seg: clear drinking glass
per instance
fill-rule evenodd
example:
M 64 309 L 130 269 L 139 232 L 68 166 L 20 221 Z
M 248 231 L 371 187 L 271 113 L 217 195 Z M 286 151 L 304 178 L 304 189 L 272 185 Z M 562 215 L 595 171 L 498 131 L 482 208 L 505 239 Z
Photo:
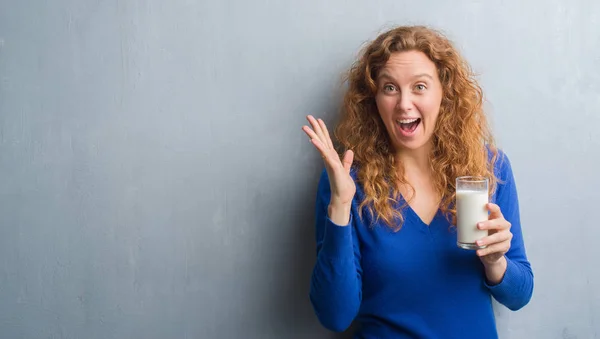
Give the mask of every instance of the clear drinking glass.
M 486 247 L 484 246 L 477 246 L 476 241 L 488 235 L 488 230 L 478 230 L 477 223 L 488 220 L 488 210 L 486 206 L 488 199 L 489 182 L 488 178 L 475 176 L 463 176 L 456 178 L 456 206 L 457 228 L 457 246 L 464 249 L 474 250 Z

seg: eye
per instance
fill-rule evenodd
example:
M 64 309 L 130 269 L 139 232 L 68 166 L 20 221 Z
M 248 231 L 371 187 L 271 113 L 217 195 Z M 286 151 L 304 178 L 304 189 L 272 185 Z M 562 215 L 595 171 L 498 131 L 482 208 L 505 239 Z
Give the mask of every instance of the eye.
M 416 90 L 419 91 L 424 91 L 426 88 L 427 87 L 423 84 L 417 84 L 415 87 Z
M 384 92 L 391 92 L 395 91 L 395 86 L 390 84 L 385 84 L 383 88 Z

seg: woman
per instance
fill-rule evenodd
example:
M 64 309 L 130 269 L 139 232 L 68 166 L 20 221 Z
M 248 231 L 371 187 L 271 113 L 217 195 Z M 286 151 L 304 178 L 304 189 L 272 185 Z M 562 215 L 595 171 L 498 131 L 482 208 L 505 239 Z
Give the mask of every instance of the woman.
M 382 34 L 368 45 L 350 71 L 342 118 L 336 130 L 336 137 L 346 151 L 340 160 L 323 120 L 308 117 L 311 127 L 303 126 L 304 131 L 324 159 L 325 169 L 318 186 L 316 209 L 317 258 L 311 281 L 310 299 L 321 323 L 332 331 L 344 331 L 355 320 L 357 327 L 356 338 L 498 338 L 490 296 L 512 310 L 518 310 L 529 302 L 533 288 L 533 274 L 526 255 L 522 236 L 516 187 L 508 158 L 496 149 L 482 107 L 482 90 L 473 78 L 469 67 L 449 41 L 440 33 L 422 26 L 396 28 Z M 455 178 L 467 175 L 488 177 L 490 186 L 489 220 L 479 223 L 478 227 L 490 234 L 476 243 L 486 248 L 471 251 L 458 248 L 455 221 Z

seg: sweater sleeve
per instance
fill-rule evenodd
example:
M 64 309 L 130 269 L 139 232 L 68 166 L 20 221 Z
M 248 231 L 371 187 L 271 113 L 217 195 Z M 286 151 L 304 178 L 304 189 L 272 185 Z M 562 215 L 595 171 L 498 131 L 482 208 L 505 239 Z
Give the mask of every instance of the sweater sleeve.
M 361 279 L 362 271 L 360 264 L 360 255 L 357 236 L 354 228 L 358 218 L 355 214 L 355 207 L 353 203 L 349 225 L 336 225 L 329 218 L 327 212 L 331 194 L 329 181 L 325 170 L 319 182 L 316 203 L 316 214 L 315 218 L 316 230 L 316 242 L 317 256 L 310 283 L 310 299 L 317 316 L 322 325 L 333 331 L 340 332 L 346 330 L 351 324 L 358 312 L 362 296 L 362 283 Z
M 496 194 L 496 204 L 500 207 L 505 219 L 511 223 L 511 231 L 513 235 L 511 243 L 511 247 L 506 254 L 507 264 L 507 268 L 504 276 L 501 282 L 497 285 L 493 285 L 486 284 L 492 295 L 497 301 L 514 311 L 524 307 L 530 300 L 533 292 L 534 282 L 533 274 L 530 263 L 527 258 L 521 227 L 519 207 L 517 192 L 514 178 L 508 157 L 504 153 L 499 153 L 498 162 L 499 173 L 497 173 L 500 180 Z

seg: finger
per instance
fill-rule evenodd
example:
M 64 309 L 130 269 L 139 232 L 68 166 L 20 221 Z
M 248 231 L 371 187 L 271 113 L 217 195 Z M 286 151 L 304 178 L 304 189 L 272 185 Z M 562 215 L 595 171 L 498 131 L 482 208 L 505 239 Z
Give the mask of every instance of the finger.
M 354 154 L 352 150 L 347 150 L 345 153 L 342 161 L 344 169 L 349 173 L 353 160 Z
M 311 125 L 313 130 L 320 140 L 325 146 L 329 147 L 329 145 L 324 141 L 326 140 L 323 132 L 318 121 L 311 115 L 310 114 L 307 118 Z
M 510 247 L 510 243 L 508 242 L 504 242 L 500 243 L 497 243 L 489 246 L 483 249 L 478 249 L 477 251 L 477 255 L 481 257 L 481 256 L 485 256 L 496 253 L 503 254 L 507 252 Z
M 326 162 L 328 157 L 327 154 L 328 154 L 326 146 L 318 139 L 320 138 L 311 138 L 310 140 L 312 144 L 316 147 L 322 157 Z
M 510 241 L 512 237 L 512 235 L 509 231 L 506 231 L 502 232 L 498 232 L 485 237 L 477 241 L 477 245 L 480 246 L 488 246 L 506 241 Z
M 312 138 L 314 139 L 310 139 L 311 143 L 316 147 L 319 152 L 326 166 L 331 169 L 342 169 L 339 157 L 337 153 L 332 151 L 325 146 L 321 140 L 317 138 Z
M 502 218 L 503 219 L 493 219 L 477 223 L 477 228 L 483 230 L 503 230 L 508 229 L 512 226 L 509 222 Z
M 488 203 L 487 206 L 487 207 L 490 212 L 489 220 L 490 219 L 494 219 L 503 218 L 503 216 L 500 207 L 496 204 L 492 203 Z
M 319 138 L 315 132 L 309 127 L 307 126 L 303 126 L 302 129 L 308 136 L 311 139 L 319 139 Z
M 321 128 L 324 133 L 325 138 L 326 136 L 326 141 L 329 146 L 329 147 L 333 149 L 334 147 L 327 128 L 324 121 L 322 119 L 318 119 L 319 124 Z

